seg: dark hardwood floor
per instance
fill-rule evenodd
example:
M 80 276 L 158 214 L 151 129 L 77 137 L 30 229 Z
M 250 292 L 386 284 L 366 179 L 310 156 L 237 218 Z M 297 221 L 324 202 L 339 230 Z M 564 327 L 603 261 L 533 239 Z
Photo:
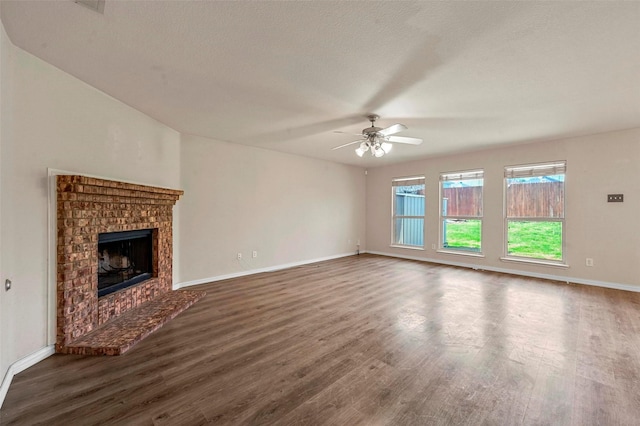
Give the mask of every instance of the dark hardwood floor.
M 89 424 L 146 425 L 250 424 L 313 425 L 446 425 L 471 424 L 636 425 L 640 423 L 640 294 L 368 255 L 362 255 L 195 287 L 207 291 L 206 297 L 120 357 L 53 356 L 15 376 L 0 414 L 1 425 L 80 425 Z

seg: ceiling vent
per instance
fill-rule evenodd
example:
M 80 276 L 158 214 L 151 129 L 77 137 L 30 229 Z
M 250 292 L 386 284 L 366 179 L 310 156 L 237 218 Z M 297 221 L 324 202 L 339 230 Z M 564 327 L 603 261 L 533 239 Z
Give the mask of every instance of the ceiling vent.
M 102 14 L 104 13 L 104 10 L 105 0 L 74 0 L 75 3 L 82 5 L 90 9 Z

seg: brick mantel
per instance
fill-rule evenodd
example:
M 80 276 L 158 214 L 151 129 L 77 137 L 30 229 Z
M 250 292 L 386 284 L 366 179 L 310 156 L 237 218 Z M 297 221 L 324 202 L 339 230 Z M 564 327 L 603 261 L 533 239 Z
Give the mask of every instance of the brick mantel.
M 172 290 L 172 209 L 183 191 L 113 181 L 82 176 L 60 175 L 57 179 L 57 328 L 56 351 L 64 353 L 75 352 L 67 347 L 74 341 L 127 311 Z M 139 284 L 116 292 L 98 299 L 97 291 L 98 283 L 98 237 L 100 233 L 137 230 L 140 229 L 153 229 L 153 269 L 152 278 Z

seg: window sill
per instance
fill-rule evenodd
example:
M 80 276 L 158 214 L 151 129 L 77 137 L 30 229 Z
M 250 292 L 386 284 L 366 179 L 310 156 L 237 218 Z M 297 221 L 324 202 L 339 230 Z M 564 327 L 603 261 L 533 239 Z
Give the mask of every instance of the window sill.
M 485 255 L 480 252 L 475 252 L 460 250 L 461 251 L 455 250 L 454 250 L 439 249 L 435 251 L 438 253 L 456 255 L 460 255 L 464 256 L 481 258 L 485 258 Z
M 500 261 L 531 264 L 543 266 L 547 266 L 561 268 L 569 268 L 569 265 L 562 263 L 557 262 L 540 260 L 524 258 L 510 257 L 500 257 Z
M 401 245 L 391 244 L 390 247 L 395 248 L 399 248 L 413 250 L 418 250 L 423 251 L 425 250 L 424 247 L 415 246 L 411 246 Z

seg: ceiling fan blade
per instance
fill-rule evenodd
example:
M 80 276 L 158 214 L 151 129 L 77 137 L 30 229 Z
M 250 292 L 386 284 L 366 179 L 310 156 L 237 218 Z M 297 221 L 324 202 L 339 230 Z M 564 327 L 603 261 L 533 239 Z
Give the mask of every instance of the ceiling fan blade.
M 422 144 L 423 140 L 421 139 L 409 137 L 391 136 L 387 138 L 387 141 L 397 143 L 409 144 L 414 145 L 418 145 Z
M 401 124 L 398 123 L 383 129 L 378 132 L 379 133 L 385 136 L 387 136 L 398 133 L 402 131 L 407 130 L 407 128 L 405 125 Z
M 359 136 L 361 136 L 361 134 L 359 133 L 354 133 L 342 131 L 333 131 L 333 133 L 344 134 Z
M 339 149 L 344 147 L 358 143 L 362 143 L 363 141 L 363 139 L 359 139 L 361 140 L 358 140 L 341 145 L 333 148 L 331 149 L 334 150 Z

